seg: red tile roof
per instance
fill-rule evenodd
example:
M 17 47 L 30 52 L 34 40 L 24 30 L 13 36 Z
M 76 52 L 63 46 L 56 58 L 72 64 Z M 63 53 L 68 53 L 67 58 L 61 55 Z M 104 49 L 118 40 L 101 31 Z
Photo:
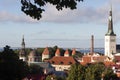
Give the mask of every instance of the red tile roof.
M 60 55 L 60 49 L 58 48 L 55 53 L 55 54 Z
M 115 63 L 111 61 L 104 61 L 105 66 L 111 66 L 115 65 Z
M 76 53 L 76 49 L 73 49 L 72 51 L 72 55 L 75 55 Z
M 100 62 L 104 62 L 106 58 L 106 56 L 94 56 L 90 55 L 86 55 L 82 57 L 82 62 L 80 62 L 80 64 L 85 65 L 88 63 Z M 104 64 L 108 65 L 113 64 L 111 62 L 107 62 Z M 92 62 L 92 60 L 93 60 L 93 61 Z
M 84 63 L 91 63 L 91 56 L 83 56 L 82 59 Z
M 97 62 L 104 62 L 107 57 L 105 56 L 93 56 L 93 60 Z
M 59 57 L 55 56 L 53 58 L 48 61 L 52 64 L 59 65 L 68 65 L 77 63 L 77 62 L 74 58 L 70 56 L 71 57 L 58 56 Z
M 43 52 L 42 54 L 47 55 L 49 55 L 50 54 L 48 48 L 49 47 L 46 47 Z
M 68 54 L 69 56 L 69 52 L 68 49 L 67 49 L 64 54 Z

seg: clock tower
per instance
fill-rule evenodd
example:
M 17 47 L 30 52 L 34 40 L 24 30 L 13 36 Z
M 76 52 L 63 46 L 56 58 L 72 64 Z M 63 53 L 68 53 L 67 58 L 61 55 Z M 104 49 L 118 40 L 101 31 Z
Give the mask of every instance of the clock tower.
M 109 58 L 113 58 L 113 54 L 116 53 L 116 35 L 113 30 L 113 26 L 112 13 L 112 7 L 109 13 L 108 26 L 108 30 L 106 34 L 105 35 L 105 56 L 108 56 Z

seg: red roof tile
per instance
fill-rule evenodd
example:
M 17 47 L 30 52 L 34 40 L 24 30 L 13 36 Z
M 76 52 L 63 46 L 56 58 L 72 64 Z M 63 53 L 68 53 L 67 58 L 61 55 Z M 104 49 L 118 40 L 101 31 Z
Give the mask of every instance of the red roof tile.
M 115 63 L 111 61 L 104 61 L 105 66 L 110 66 L 115 65 Z
M 49 55 L 49 52 L 48 47 L 46 47 L 43 52 L 42 54 L 47 55 Z
M 60 55 L 60 49 L 58 48 L 55 53 L 55 54 Z
M 76 49 L 73 49 L 72 51 L 72 55 L 75 55 L 76 53 Z
M 97 62 L 104 62 L 106 58 L 106 56 L 93 56 L 93 60 Z
M 69 56 L 69 52 L 68 49 L 67 49 L 64 54 L 68 54 Z
M 91 56 L 83 56 L 82 59 L 84 63 L 91 63 Z
M 55 56 L 53 58 L 48 61 L 52 64 L 58 65 L 62 64 L 60 65 L 66 65 L 75 64 L 76 62 L 76 61 L 73 57 L 69 56 L 71 57 L 58 56 L 59 57 Z

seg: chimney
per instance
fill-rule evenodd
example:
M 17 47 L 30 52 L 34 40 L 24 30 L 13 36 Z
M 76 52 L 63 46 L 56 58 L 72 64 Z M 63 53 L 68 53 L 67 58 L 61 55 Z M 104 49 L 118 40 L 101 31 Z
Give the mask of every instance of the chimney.
M 90 54 L 93 55 L 94 53 L 94 36 L 92 34 L 91 39 L 91 45 Z

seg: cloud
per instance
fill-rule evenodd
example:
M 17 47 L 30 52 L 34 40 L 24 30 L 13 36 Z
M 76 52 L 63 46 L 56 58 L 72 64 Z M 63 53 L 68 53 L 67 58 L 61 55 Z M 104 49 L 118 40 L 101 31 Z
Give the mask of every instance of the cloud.
M 57 11 L 55 7 L 56 6 L 53 6 L 49 4 L 48 4 L 46 8 L 45 6 L 45 13 L 44 11 L 43 16 L 41 20 L 39 21 L 35 20 L 30 17 L 25 15 L 26 14 L 16 14 L 10 13 L 6 11 L 2 12 L 0 12 L 0 21 L 3 22 L 9 21 L 13 22 L 24 23 L 22 22 L 27 23 L 32 23 L 45 22 L 60 23 L 98 23 L 102 24 L 100 23 L 104 24 L 107 23 L 107 19 L 109 11 L 109 4 L 108 2 L 102 5 L 101 6 L 101 7 L 96 8 L 88 6 L 86 7 L 77 7 L 79 8 L 75 10 L 65 9 L 61 10 L 63 11 Z M 114 7 L 112 8 L 115 9 L 113 13 L 115 13 L 114 18 L 115 18 L 114 20 L 115 22 L 119 22 L 120 14 L 119 9 L 118 11 L 118 6 L 119 4 L 117 3 L 120 3 L 120 0 L 115 0 L 112 2 Z
M 34 20 L 27 16 L 23 16 L 18 14 L 8 13 L 10 12 L 1 11 L 0 14 L 0 22 L 12 22 L 25 23 L 32 23 L 30 22 L 34 23 L 39 21 L 35 20 Z

